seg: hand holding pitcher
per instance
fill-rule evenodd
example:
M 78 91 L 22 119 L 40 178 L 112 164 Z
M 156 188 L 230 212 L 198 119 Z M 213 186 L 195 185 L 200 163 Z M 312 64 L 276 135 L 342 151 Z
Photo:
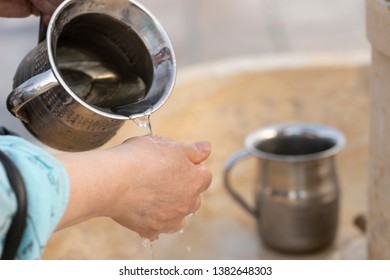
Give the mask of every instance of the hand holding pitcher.
M 112 138 L 125 121 L 152 113 L 161 107 L 167 100 L 174 86 L 176 71 L 175 55 L 167 34 L 153 16 L 145 9 L 134 1 L 122 0 L 65 0 L 55 11 L 48 26 L 46 38 L 23 59 L 18 68 L 14 78 L 14 89 L 8 97 L 7 104 L 9 111 L 23 121 L 26 128 L 42 142 L 56 149 L 70 151 L 82 151 L 97 148 Z

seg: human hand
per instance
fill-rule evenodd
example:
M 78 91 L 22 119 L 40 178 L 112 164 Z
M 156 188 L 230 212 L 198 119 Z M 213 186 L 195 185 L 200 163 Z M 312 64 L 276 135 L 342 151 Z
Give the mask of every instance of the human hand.
M 151 240 L 157 239 L 160 233 L 170 233 L 180 230 L 184 225 L 185 217 L 195 212 L 200 206 L 200 194 L 207 189 L 211 182 L 211 173 L 202 163 L 209 155 L 211 151 L 211 145 L 207 142 L 201 142 L 191 145 L 186 145 L 166 138 L 153 136 L 133 137 L 122 144 L 111 149 L 61 155 L 59 157 L 69 174 L 71 186 L 71 194 L 67 210 L 58 228 L 59 229 L 96 216 L 108 216 L 124 226 Z
M 44 24 L 48 24 L 51 16 L 57 7 L 63 0 L 0 0 L 0 17 L 27 17 L 31 15 L 38 15 L 42 12 Z
M 152 240 L 157 239 L 160 233 L 172 233 L 184 227 L 185 217 L 195 212 L 200 206 L 200 194 L 207 189 L 211 181 L 211 174 L 202 163 L 209 155 L 211 151 L 211 145 L 207 142 L 201 142 L 191 145 L 185 145 L 162 137 L 141 137 L 128 140 L 124 145 L 117 147 L 114 152 L 119 163 L 126 165 L 118 168 L 124 168 L 131 165 L 131 179 L 126 176 L 123 179 L 124 184 L 118 188 L 120 190 L 115 204 L 112 205 L 113 219 L 124 226 L 135 231 L 145 238 Z M 124 158 L 119 161 L 120 157 Z

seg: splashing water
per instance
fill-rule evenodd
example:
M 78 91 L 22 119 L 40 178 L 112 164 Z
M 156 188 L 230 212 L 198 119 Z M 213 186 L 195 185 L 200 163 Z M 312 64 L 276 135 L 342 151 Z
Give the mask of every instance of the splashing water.
M 187 253 L 190 254 L 192 253 L 192 247 L 189 245 L 187 245 L 186 248 Z M 195 214 L 193 213 L 190 214 L 186 216 L 186 220 L 187 220 Z M 179 230 L 179 234 L 184 234 L 185 231 L 183 227 L 182 229 Z
M 155 254 L 155 249 L 153 245 L 153 242 L 147 238 L 142 238 L 142 246 L 145 248 L 150 248 L 151 252 L 151 258 L 153 261 Z

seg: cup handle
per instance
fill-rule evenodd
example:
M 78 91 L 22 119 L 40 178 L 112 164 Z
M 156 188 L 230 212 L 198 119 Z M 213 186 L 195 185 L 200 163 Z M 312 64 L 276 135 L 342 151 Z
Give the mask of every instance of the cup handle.
M 13 90 L 9 95 L 7 99 L 7 107 L 10 112 L 15 116 L 25 122 L 29 122 L 23 116 L 19 114 L 19 110 L 27 103 L 33 99 L 37 97 L 43 93 L 51 89 L 59 84 L 51 69 L 47 71 L 39 74 L 31 78 L 20 85 Z
M 249 205 L 242 197 L 242 196 L 237 193 L 232 187 L 230 181 L 230 176 L 229 176 L 232 169 L 238 161 L 239 161 L 252 155 L 251 154 L 250 152 L 246 150 L 242 150 L 242 151 L 237 152 L 230 157 L 226 162 L 224 166 L 224 184 L 227 190 L 238 203 L 253 216 L 257 217 L 257 210 Z

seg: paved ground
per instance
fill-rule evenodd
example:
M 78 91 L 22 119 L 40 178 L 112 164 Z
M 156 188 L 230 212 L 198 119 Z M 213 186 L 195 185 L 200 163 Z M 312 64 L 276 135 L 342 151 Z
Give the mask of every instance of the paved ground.
M 235 56 L 262 54 L 272 54 L 284 52 L 304 52 L 351 51 L 360 50 L 369 52 L 369 46 L 365 37 L 364 0 L 208 0 L 140 0 L 160 21 L 169 34 L 176 51 L 179 68 L 188 66 L 192 64 Z M 7 125 L 27 137 L 31 139 L 29 135 L 17 120 L 9 114 L 4 105 L 5 99 L 12 87 L 12 78 L 19 63 L 26 53 L 36 45 L 38 20 L 32 17 L 25 19 L 0 19 L 1 56 L 0 61 L 0 123 Z

